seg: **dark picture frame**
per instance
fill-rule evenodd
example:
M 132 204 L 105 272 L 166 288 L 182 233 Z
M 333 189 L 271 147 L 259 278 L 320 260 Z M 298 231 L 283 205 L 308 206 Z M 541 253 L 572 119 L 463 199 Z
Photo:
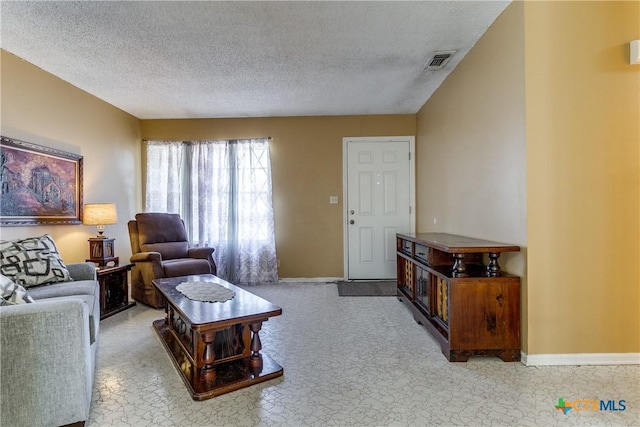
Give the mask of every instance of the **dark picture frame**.
M 27 142 L 0 136 L 0 225 L 7 226 L 58 224 L 76 225 L 82 223 L 83 191 L 83 156 Z

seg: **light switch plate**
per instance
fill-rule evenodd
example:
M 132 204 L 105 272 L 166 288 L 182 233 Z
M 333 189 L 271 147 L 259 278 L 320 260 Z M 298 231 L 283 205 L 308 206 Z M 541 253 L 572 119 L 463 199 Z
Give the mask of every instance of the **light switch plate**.
M 332 204 L 338 204 L 338 196 L 330 196 L 330 200 L 329 203 Z

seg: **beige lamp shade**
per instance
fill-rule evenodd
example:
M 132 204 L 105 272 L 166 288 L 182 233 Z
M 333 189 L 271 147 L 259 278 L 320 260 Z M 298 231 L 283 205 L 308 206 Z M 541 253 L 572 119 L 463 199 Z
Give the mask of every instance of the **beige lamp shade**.
M 116 207 L 115 203 L 98 203 L 94 204 L 85 204 L 83 212 L 83 225 L 97 225 L 98 237 L 103 238 L 103 234 L 105 227 L 105 225 L 116 224 L 118 220 L 117 215 Z

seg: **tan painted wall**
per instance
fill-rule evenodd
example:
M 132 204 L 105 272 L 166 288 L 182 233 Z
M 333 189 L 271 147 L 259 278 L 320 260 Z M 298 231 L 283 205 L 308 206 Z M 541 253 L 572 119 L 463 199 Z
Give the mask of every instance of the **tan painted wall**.
M 525 266 L 527 239 L 526 232 L 525 163 L 526 148 L 525 131 L 523 8 L 520 2 L 507 8 L 418 113 L 417 118 L 417 229 L 422 232 L 438 231 L 521 245 L 522 252 L 502 255 L 499 262 L 504 270 L 520 276 L 523 302 L 522 324 L 523 342 L 526 348 L 526 270 Z
M 529 307 L 529 353 L 613 353 L 640 352 L 640 173 L 640 65 L 628 65 L 629 41 L 640 38 L 640 2 L 526 2 L 525 9 L 527 164 Z
M 640 352 L 640 122 L 640 67 L 628 65 L 628 42 L 640 38 L 640 5 L 636 2 L 521 2 L 511 4 L 417 115 L 418 181 L 418 230 L 440 230 L 518 243 L 525 247 L 526 263 L 519 257 L 508 261 L 509 270 L 523 277 L 523 350 L 529 354 L 616 353 Z M 482 206 L 484 201 L 491 201 L 493 207 Z
M 307 277 L 343 277 L 342 180 L 342 138 L 352 136 L 382 136 L 415 135 L 415 115 L 391 115 L 384 116 L 289 117 L 274 118 L 208 119 L 186 120 L 142 120 L 141 125 L 142 138 L 147 139 L 169 139 L 188 140 L 192 139 L 239 138 L 270 136 L 272 140 L 270 144 L 273 182 L 273 197 L 276 228 L 276 251 L 281 263 L 279 275 L 284 278 Z M 330 195 L 338 195 L 340 203 L 336 205 L 329 205 Z
M 120 223 L 108 226 L 105 234 L 116 239 L 116 255 L 126 262 L 131 254 L 126 222 L 136 211 L 141 204 L 140 154 L 139 120 L 5 51 L 1 51 L 0 61 L 1 103 L 0 131 L 3 136 L 26 141 L 82 155 L 84 163 L 84 199 L 86 203 L 99 202 L 116 202 Z M 8 239 L 46 234 L 52 235 L 66 263 L 83 261 L 89 256 L 87 239 L 96 235 L 95 226 L 71 225 L 53 225 L 55 226 L 0 227 L 1 239 Z

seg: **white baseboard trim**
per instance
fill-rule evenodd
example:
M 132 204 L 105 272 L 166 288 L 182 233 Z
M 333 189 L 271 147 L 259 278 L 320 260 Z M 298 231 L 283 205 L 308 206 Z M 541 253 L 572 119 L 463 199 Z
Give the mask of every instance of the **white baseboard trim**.
M 522 351 L 521 356 L 522 363 L 528 366 L 548 366 L 571 365 L 617 365 L 640 364 L 640 353 L 587 353 L 565 354 L 527 354 Z
M 290 283 L 294 282 L 305 283 L 327 283 L 341 281 L 344 279 L 341 277 L 316 277 L 314 278 L 279 278 L 279 282 Z

